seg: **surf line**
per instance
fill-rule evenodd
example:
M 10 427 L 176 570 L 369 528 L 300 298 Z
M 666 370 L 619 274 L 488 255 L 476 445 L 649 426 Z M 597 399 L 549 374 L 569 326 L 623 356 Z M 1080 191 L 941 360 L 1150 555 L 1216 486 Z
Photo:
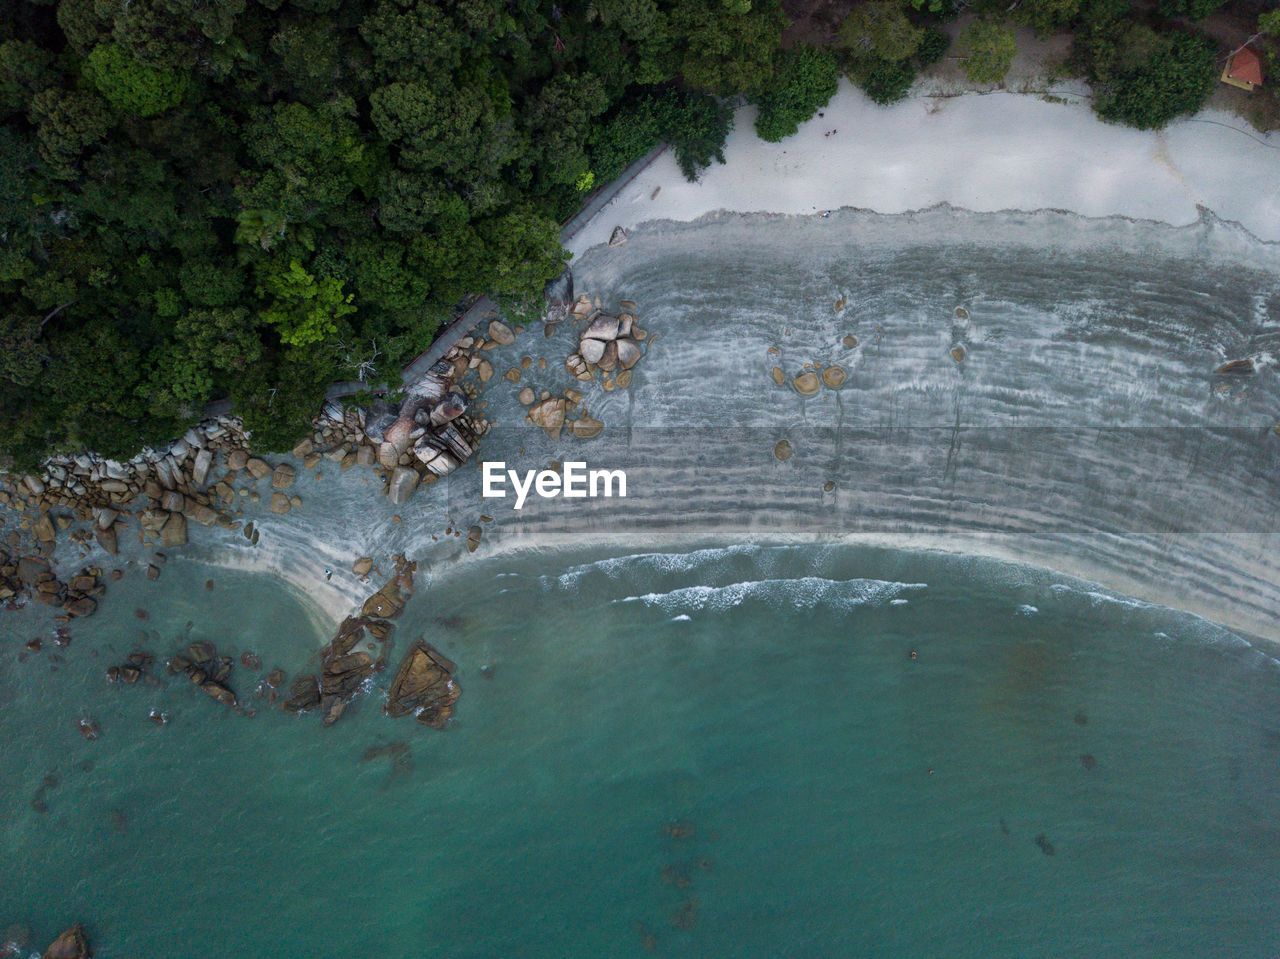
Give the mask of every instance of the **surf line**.
M 482 499 L 506 498 L 508 480 L 515 494 L 514 510 L 521 510 L 531 490 L 544 499 L 563 498 L 627 497 L 627 478 L 624 470 L 588 469 L 586 462 L 564 462 L 562 473 L 552 470 L 526 470 L 522 476 L 518 471 L 507 469 L 505 461 L 485 461 L 482 466 Z

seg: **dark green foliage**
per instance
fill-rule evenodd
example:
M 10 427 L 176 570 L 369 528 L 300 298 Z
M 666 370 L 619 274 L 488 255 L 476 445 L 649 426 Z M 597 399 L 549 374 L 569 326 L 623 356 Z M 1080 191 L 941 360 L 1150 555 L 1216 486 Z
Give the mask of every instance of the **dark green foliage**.
M 835 57 L 829 51 L 821 51 L 805 46 L 799 46 L 779 56 L 776 75 L 766 91 L 756 99 L 760 109 L 755 126 L 757 134 L 765 141 L 777 142 L 795 133 L 801 124 L 811 118 L 818 110 L 826 105 L 837 90 L 839 73 Z
M 439 323 L 475 293 L 530 296 L 564 268 L 558 228 L 589 192 L 666 138 L 689 177 L 722 155 L 732 111 L 715 96 L 749 92 L 769 78 L 785 21 L 778 0 L 559 0 L 237 0 L 10 0 L 0 26 L 0 447 L 27 463 L 51 449 L 90 446 L 122 456 L 198 420 L 209 400 L 230 397 L 264 446 L 289 444 L 331 382 L 372 370 L 386 377 L 428 344 Z
M 945 55 L 950 46 L 950 37 L 946 32 L 935 26 L 926 28 L 916 52 L 916 59 L 921 69 L 927 68 L 940 61 Z
M 868 58 L 859 62 L 850 75 L 873 102 L 883 105 L 894 103 L 906 97 L 917 73 L 910 61 L 890 61 L 877 58 Z
M 1158 0 L 1157 10 L 1162 17 L 1171 18 L 1184 18 L 1192 20 L 1202 20 L 1224 5 L 1227 0 Z
M 1162 127 L 1177 116 L 1197 112 L 1212 91 L 1216 73 L 1216 62 L 1213 48 L 1203 37 L 1180 32 L 1155 36 L 1144 48 L 1133 52 L 1133 58 L 1117 66 L 1107 82 L 1095 92 L 1094 108 L 1101 117 L 1144 129 Z
M 733 124 L 733 112 L 727 105 L 707 94 L 668 95 L 657 103 L 658 120 L 665 139 L 671 143 L 678 164 L 687 180 L 694 181 L 713 160 L 724 163 L 723 147 Z

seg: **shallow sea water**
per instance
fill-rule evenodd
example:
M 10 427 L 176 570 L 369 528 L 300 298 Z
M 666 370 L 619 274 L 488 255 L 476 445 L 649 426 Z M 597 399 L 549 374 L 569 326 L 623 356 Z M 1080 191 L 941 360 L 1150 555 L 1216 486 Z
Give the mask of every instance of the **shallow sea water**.
M 1280 694 L 1280 668 L 1269 652 L 1193 617 L 1122 600 L 1045 572 L 932 554 L 820 546 L 711 548 L 687 553 L 518 555 L 484 562 L 445 582 L 425 577 L 397 629 L 392 661 L 420 634 L 458 662 L 463 693 L 454 727 L 440 733 L 380 714 L 385 673 L 334 728 L 283 714 L 252 695 L 260 674 L 237 665 L 230 682 L 257 717 L 235 715 L 153 665 L 159 685 L 109 686 L 102 673 L 137 645 L 163 657 L 198 638 L 231 655 L 250 649 L 293 676 L 328 637 L 300 598 L 271 578 L 171 559 L 159 591 L 135 573 L 113 587 L 99 615 L 74 626 L 71 646 L 25 655 L 12 635 L 0 648 L 0 926 L 26 922 L 40 946 L 73 921 L 87 923 L 98 957 L 400 957 L 1273 956 L 1280 948 Z M 103 735 L 89 743 L 75 729 L 81 714 L 95 717 Z M 409 746 L 403 760 L 365 752 L 399 741 Z M 172 715 L 162 729 L 147 720 L 151 707 Z

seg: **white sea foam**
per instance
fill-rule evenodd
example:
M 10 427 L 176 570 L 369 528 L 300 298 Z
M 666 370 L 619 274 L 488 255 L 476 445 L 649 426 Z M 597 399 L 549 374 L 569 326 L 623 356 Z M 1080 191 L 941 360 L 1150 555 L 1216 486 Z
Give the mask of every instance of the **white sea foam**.
M 1023 604 L 1018 607 L 1018 614 L 1024 616 L 1032 616 L 1038 614 L 1038 607 L 1028 604 Z
M 870 579 L 833 580 L 816 577 L 803 577 L 795 579 L 770 579 L 740 582 L 722 586 L 697 585 L 664 592 L 625 597 L 614 602 L 640 602 L 647 606 L 656 606 L 672 613 L 682 610 L 699 610 L 722 611 L 737 607 L 750 600 L 777 606 L 806 609 L 824 606 L 846 610 L 858 607 L 905 601 L 900 599 L 900 593 L 926 589 L 927 583 L 904 583 Z

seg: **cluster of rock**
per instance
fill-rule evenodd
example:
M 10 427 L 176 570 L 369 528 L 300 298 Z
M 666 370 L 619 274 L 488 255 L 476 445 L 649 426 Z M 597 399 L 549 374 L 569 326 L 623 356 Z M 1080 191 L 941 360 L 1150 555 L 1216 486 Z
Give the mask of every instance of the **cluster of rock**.
M 220 656 L 213 642 L 201 641 L 190 644 L 185 654 L 180 653 L 170 658 L 167 665 L 169 675 L 185 674 L 189 680 L 211 698 L 225 706 L 235 708 L 238 704 L 237 697 L 227 683 L 234 664 L 230 657 Z
M 577 379 L 585 382 L 593 380 L 597 373 L 601 374 L 602 386 L 607 390 L 630 385 L 633 368 L 643 356 L 640 343 L 648 337 L 648 332 L 638 325 L 635 314 L 636 304 L 628 299 L 620 301 L 621 311 L 615 315 L 602 312 L 600 298 L 591 299 L 583 293 L 569 310 L 569 315 L 586 321 L 586 327 L 580 334 L 578 351 L 566 358 L 566 370 Z
M 325 727 L 337 721 L 368 678 L 387 667 L 386 655 L 375 657 L 356 647 L 367 633 L 380 643 L 389 644 L 394 625 L 390 620 L 400 615 L 413 591 L 413 574 L 416 564 L 396 555 L 396 575 L 364 602 L 359 615 L 344 619 L 332 641 L 322 650 L 320 675 L 304 675 L 295 680 L 282 708 L 297 715 L 318 708 Z M 452 677 L 457 667 L 420 639 L 409 651 L 395 674 L 385 711 L 394 718 L 414 713 L 423 724 L 440 729 L 451 716 L 460 690 Z
M 238 420 L 218 416 L 188 430 L 184 436 L 160 450 L 147 449 L 126 463 L 88 453 L 50 458 L 40 476 L 0 476 L 0 504 L 23 514 L 19 529 L 30 532 L 41 552 L 51 552 L 60 531 L 68 530 L 75 521 L 91 524 L 90 529 L 76 529 L 68 535 L 73 542 L 87 542 L 92 536 L 107 553 L 116 554 L 118 537 L 125 532 L 134 508 L 141 507 L 137 516 L 146 531 L 163 532 L 170 546 L 185 543 L 187 520 L 206 525 L 232 526 L 234 520 L 229 509 L 235 498 L 227 477 L 209 487 L 216 458 L 240 452 L 248 461 L 247 440 Z
M 146 668 L 152 661 L 154 657 L 149 653 L 141 650 L 133 650 L 123 663 L 107 667 L 106 676 L 108 681 L 114 683 L 135 684 L 144 677 Z
M 63 615 L 58 620 L 65 622 L 70 618 L 91 616 L 97 609 L 98 598 L 105 592 L 101 569 L 97 567 L 86 567 L 65 582 L 56 577 L 46 559 L 37 555 L 13 557 L 0 548 L 0 603 L 13 606 L 20 606 L 33 597 L 44 604 L 62 609 Z
M 394 421 L 382 431 L 381 439 L 371 453 L 362 452 L 369 447 L 360 447 L 355 459 L 373 462 L 383 471 L 386 491 L 394 503 L 403 504 L 419 485 L 428 485 L 455 470 L 473 454 L 480 438 L 490 427 L 486 420 L 468 415 L 468 394 L 456 384 L 461 370 L 468 368 L 454 348 L 445 358 L 434 364 L 425 376 L 407 389 L 407 397 Z
M 521 402 L 530 407 L 526 415 L 526 422 L 541 428 L 554 440 L 559 440 L 566 426 L 572 436 L 582 439 L 589 439 L 599 435 L 605 426 L 600 420 L 592 418 L 584 408 L 580 408 L 583 395 L 580 391 L 571 388 L 564 391 L 562 396 L 557 397 L 546 391 L 535 397 L 529 389 L 529 396 L 521 395 Z
M 818 394 L 822 388 L 839 389 L 847 380 L 847 372 L 842 366 L 835 364 L 825 366 L 812 362 L 805 365 L 799 373 L 790 379 L 790 384 L 800 395 L 808 397 Z M 774 364 L 770 373 L 776 385 L 785 386 L 789 382 L 788 374 L 780 367 Z M 844 347 L 851 349 L 857 346 L 857 337 L 847 334 L 842 341 Z M 775 355 L 780 352 L 777 347 L 769 347 L 769 353 Z M 837 310 L 841 308 L 841 304 L 837 302 Z

